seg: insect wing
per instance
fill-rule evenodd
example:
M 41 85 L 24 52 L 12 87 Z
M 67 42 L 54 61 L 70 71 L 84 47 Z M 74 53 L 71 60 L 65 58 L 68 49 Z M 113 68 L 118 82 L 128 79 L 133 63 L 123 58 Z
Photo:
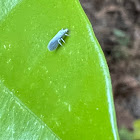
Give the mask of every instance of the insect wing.
M 55 50 L 58 46 L 59 45 L 57 40 L 55 39 L 53 39 L 49 42 L 48 47 L 49 51 L 51 51 Z

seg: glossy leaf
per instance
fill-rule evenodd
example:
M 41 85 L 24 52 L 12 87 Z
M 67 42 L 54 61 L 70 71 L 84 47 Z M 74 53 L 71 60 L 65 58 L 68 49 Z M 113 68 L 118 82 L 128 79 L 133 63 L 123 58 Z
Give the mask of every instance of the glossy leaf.
M 25 123 L 30 121 L 28 119 L 23 121 L 26 129 L 30 129 L 30 127 L 34 127 L 34 130 L 39 129 L 37 133 L 41 133 L 41 125 L 40 121 L 43 121 L 47 126 L 44 133 L 48 136 L 52 136 L 54 138 L 82 140 L 93 139 L 115 140 L 118 139 L 112 96 L 112 92 L 109 73 L 104 57 L 99 44 L 94 35 L 92 28 L 79 3 L 78 0 L 29 0 L 14 0 L 13 3 L 8 1 L 0 0 L 2 4 L 0 7 L 2 12 L 0 19 L 0 79 L 3 86 L 10 92 L 6 93 L 1 89 L 1 95 L 0 100 L 5 100 L 1 105 L 0 112 L 4 112 L 4 116 L 8 113 L 11 102 L 4 102 L 10 100 L 12 91 L 12 96 L 16 97 L 21 104 L 17 104 L 14 100 L 13 107 L 15 107 L 19 113 L 18 117 L 13 110 L 14 116 L 11 118 L 24 120 L 23 110 L 27 110 L 26 114 L 31 117 L 30 120 L 37 122 L 37 127 L 33 125 L 29 126 Z M 70 30 L 69 35 L 71 36 L 65 38 L 65 45 L 63 42 L 63 47 L 58 47 L 58 49 L 52 52 L 47 50 L 47 44 L 61 28 L 67 28 Z M 15 131 L 14 138 L 22 131 L 19 129 L 12 129 Z M 10 125 L 9 116 L 6 117 L 6 126 Z M 20 125 L 18 120 L 17 123 L 13 121 L 13 125 Z M 24 109 L 19 108 L 21 105 Z M 5 119 L 0 120 L 5 122 Z M 8 108 L 7 112 L 4 111 Z M 50 128 L 53 131 L 49 131 Z M 30 134 L 34 136 L 34 133 Z M 5 123 L 2 122 L 3 126 Z M 9 4 L 4 4 L 6 2 Z
M 0 139 L 10 140 L 11 139 L 19 140 L 28 139 L 33 140 L 37 139 L 46 140 L 46 139 L 53 140 L 58 140 L 59 138 L 51 131 L 49 127 L 45 124 L 27 108 L 26 108 L 24 104 L 22 104 L 20 100 L 15 97 L 12 92 L 9 91 L 8 88 L 3 85 L 2 81 L 0 81 L 0 96 L 1 94 L 0 100 L 1 98 L 0 107 Z

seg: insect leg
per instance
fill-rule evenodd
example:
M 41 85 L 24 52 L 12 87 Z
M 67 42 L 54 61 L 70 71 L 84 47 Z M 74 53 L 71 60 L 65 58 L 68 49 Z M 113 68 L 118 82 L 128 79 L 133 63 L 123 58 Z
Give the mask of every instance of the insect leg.
M 61 41 L 60 43 L 60 39 L 59 38 L 58 42 L 62 47 Z
M 65 34 L 65 36 L 70 36 L 67 34 Z
M 65 43 L 65 40 L 64 42 L 63 38 L 60 39 Z

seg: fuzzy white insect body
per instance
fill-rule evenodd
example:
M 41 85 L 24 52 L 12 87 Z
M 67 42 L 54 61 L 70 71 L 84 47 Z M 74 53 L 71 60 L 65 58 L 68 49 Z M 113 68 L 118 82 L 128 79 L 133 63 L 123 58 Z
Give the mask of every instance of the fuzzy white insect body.
M 62 39 L 66 36 L 68 36 L 67 32 L 68 34 L 68 29 L 61 29 L 50 41 L 48 45 L 48 50 L 51 51 L 55 50 L 58 46 L 59 45 L 63 46 L 62 45 L 60 41 L 64 42 L 64 43 L 66 42 Z

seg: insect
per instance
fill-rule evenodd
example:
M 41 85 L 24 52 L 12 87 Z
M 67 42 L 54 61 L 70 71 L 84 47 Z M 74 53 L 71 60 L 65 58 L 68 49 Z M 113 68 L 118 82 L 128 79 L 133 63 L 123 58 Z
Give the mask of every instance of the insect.
M 64 42 L 65 44 L 64 37 L 66 36 L 70 36 L 66 33 L 68 33 L 68 29 L 61 29 L 50 41 L 48 45 L 48 50 L 51 51 L 55 50 L 59 45 L 63 46 L 62 45 L 60 41 Z

